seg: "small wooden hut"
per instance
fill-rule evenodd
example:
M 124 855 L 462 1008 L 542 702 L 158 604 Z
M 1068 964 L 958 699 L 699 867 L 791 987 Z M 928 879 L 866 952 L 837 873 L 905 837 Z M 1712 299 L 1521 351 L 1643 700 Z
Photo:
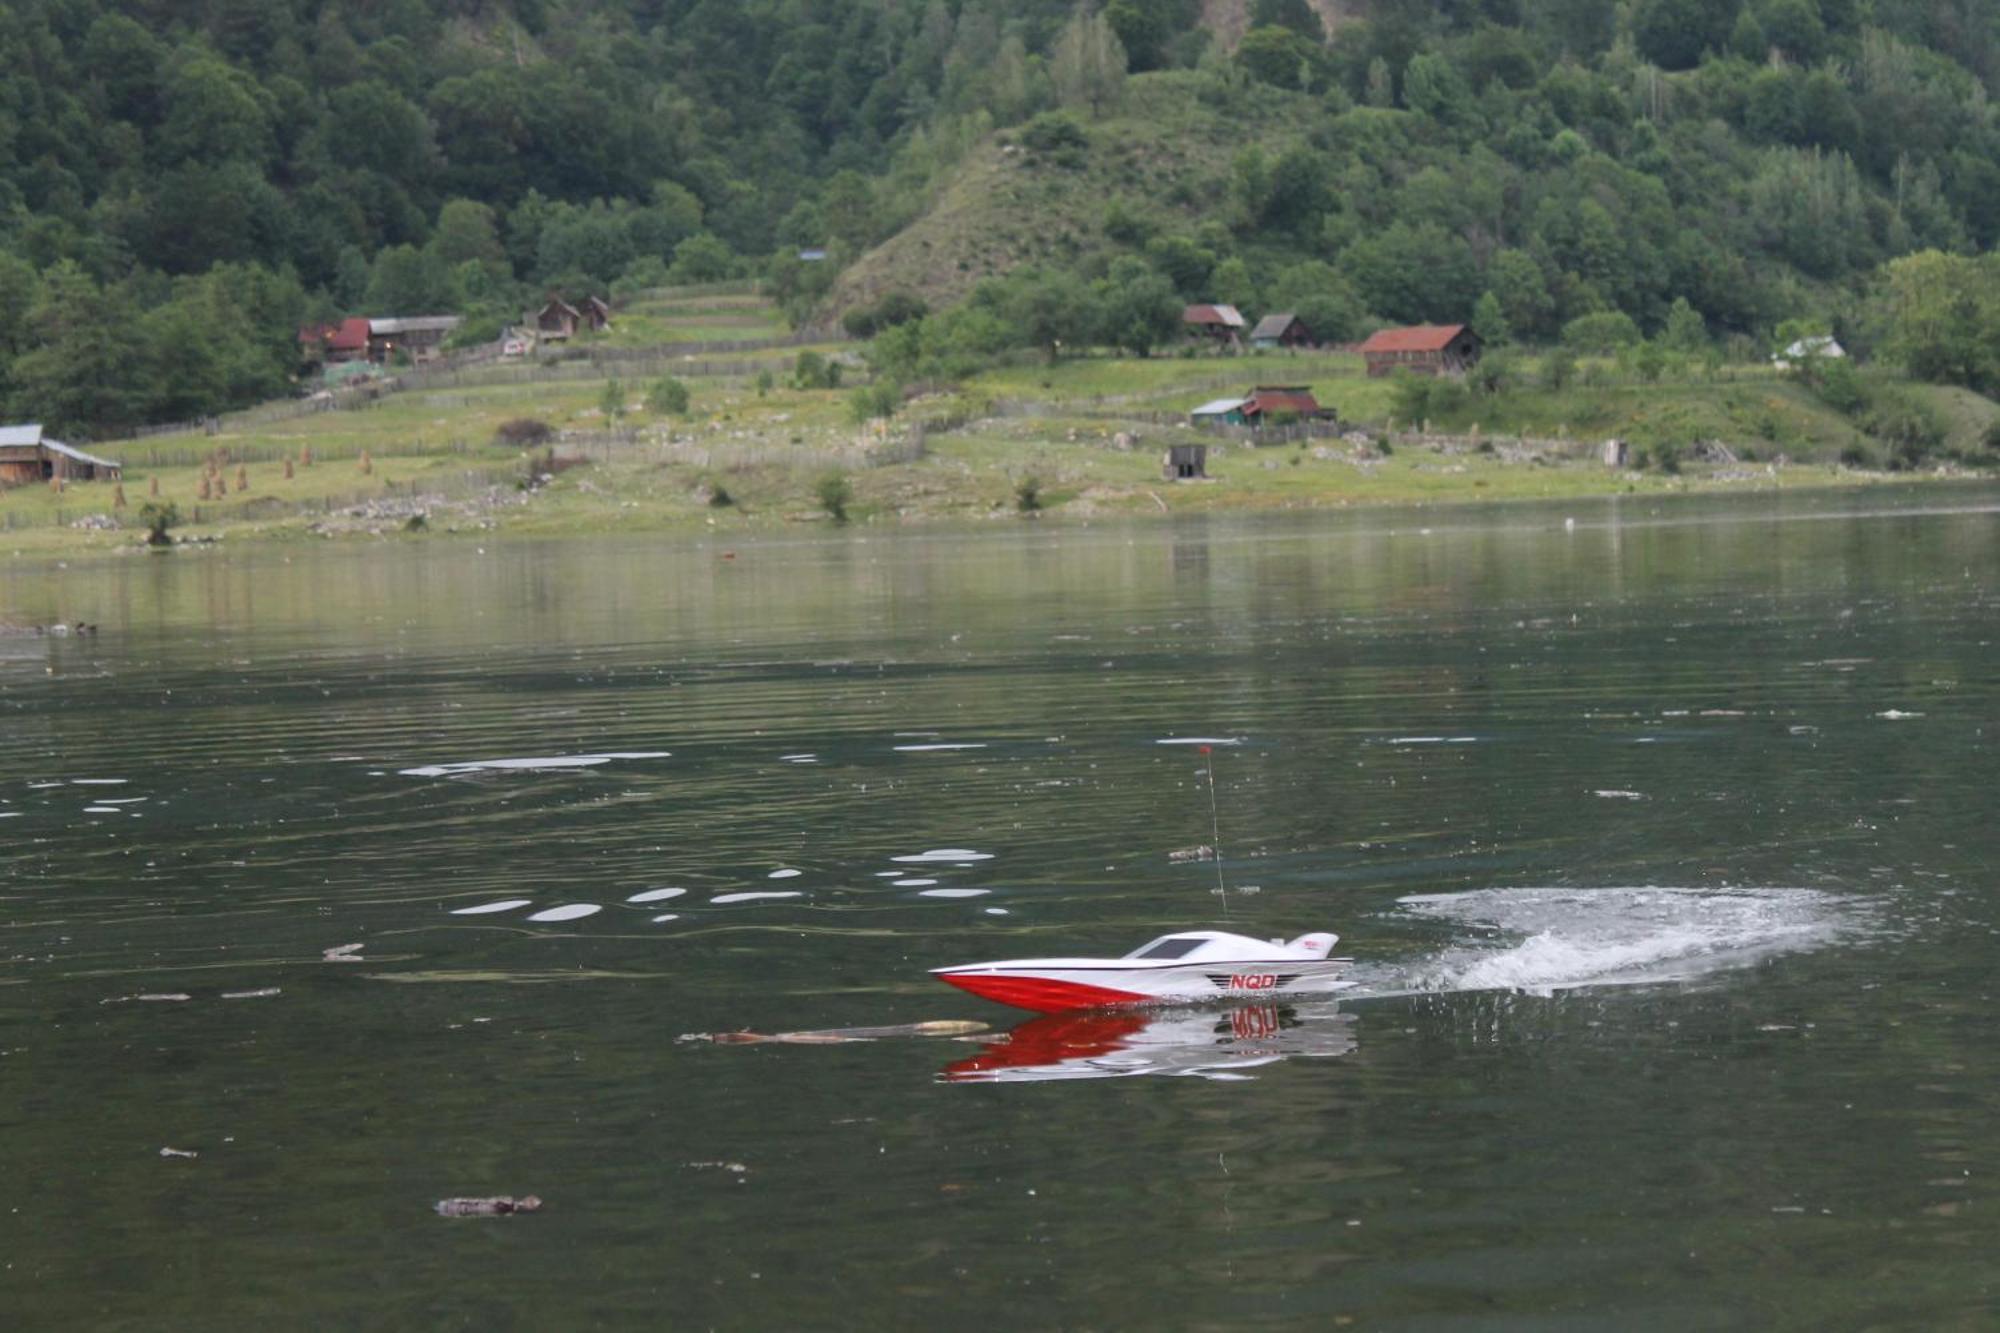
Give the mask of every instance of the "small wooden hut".
M 0 488 L 47 481 L 59 478 L 65 481 L 119 480 L 122 476 L 122 463 L 93 455 L 69 445 L 47 438 L 39 424 L 0 427 Z
M 1173 481 L 1206 479 L 1205 467 L 1207 450 L 1206 444 L 1177 444 L 1169 446 L 1163 458 L 1163 479 Z

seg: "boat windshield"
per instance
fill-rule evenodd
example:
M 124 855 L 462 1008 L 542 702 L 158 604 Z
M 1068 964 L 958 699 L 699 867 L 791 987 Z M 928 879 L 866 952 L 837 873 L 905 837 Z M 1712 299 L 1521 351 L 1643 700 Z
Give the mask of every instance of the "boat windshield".
M 1173 959 L 1185 956 L 1208 941 L 1198 937 L 1168 937 L 1158 941 L 1131 956 L 1140 959 Z

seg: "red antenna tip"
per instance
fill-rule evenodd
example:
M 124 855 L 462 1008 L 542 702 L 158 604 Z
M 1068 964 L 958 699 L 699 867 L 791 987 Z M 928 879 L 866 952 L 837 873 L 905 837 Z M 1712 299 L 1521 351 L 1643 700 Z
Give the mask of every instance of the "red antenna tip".
M 1203 745 L 1199 747 L 1199 753 L 1206 756 L 1212 752 L 1211 747 L 1207 745 Z

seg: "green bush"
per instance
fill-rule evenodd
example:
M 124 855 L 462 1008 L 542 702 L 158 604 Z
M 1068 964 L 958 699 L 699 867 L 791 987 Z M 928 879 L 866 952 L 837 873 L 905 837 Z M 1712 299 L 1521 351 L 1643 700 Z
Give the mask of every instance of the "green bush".
M 845 475 L 834 472 L 822 478 L 817 484 L 816 495 L 823 509 L 837 525 L 848 522 L 847 506 L 852 500 L 852 489 Z
M 1067 111 L 1056 110 L 1040 113 L 1024 125 L 1020 132 L 1021 144 L 1039 154 L 1048 155 L 1061 166 L 1081 166 L 1084 151 L 1089 145 L 1088 133 L 1077 117 Z
M 648 390 L 646 401 L 647 409 L 658 414 L 682 415 L 690 411 L 691 395 L 689 387 L 682 381 L 670 375 L 655 381 Z
M 179 523 L 180 517 L 176 505 L 171 501 L 148 500 L 139 508 L 138 517 L 148 530 L 147 544 L 158 546 L 171 544 L 172 539 L 168 535 L 168 530 Z
M 891 418 L 899 409 L 902 401 L 900 388 L 893 382 L 884 380 L 857 389 L 849 396 L 850 417 L 858 426 L 879 418 Z
M 1039 479 L 1032 474 L 1021 479 L 1015 486 L 1016 503 L 1018 511 L 1026 515 L 1041 510 Z

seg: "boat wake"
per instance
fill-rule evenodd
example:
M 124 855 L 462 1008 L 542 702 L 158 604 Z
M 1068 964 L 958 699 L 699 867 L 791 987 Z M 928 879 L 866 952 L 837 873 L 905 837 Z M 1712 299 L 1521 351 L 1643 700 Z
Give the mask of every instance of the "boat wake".
M 1866 926 L 1864 906 L 1852 898 L 1804 888 L 1709 889 L 1632 887 L 1488 889 L 1402 898 L 1398 905 L 1410 915 L 1484 934 L 1480 943 L 1455 944 L 1415 963 L 1356 968 L 1350 998 L 1416 993 L 1505 989 L 1543 995 L 1578 987 L 1684 982 L 1785 954 L 1811 950 L 1861 932 Z

